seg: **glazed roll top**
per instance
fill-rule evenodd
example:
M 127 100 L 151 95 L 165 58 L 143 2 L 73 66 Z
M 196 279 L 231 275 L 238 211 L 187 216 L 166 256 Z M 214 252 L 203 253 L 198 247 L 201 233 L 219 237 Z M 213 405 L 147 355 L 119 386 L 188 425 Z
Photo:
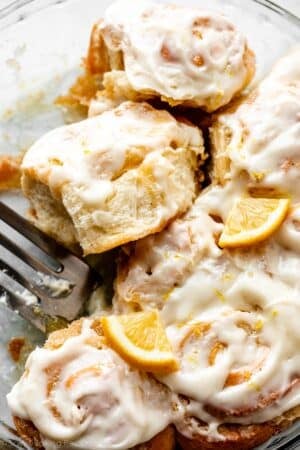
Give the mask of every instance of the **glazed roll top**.
M 13 414 L 23 419 L 30 420 L 40 432 L 43 444 L 46 449 L 57 448 L 58 441 L 60 448 L 70 449 L 95 450 L 127 449 L 150 439 L 167 426 L 170 421 L 171 409 L 167 390 L 148 376 L 131 368 L 112 350 L 107 348 L 99 331 L 97 321 L 90 319 L 75 322 L 67 329 L 53 333 L 44 348 L 37 348 L 30 356 L 27 362 L 24 374 L 8 396 L 8 402 Z
M 107 49 L 112 70 L 124 70 L 131 89 L 145 94 L 158 96 L 172 105 L 183 104 L 194 107 L 201 107 L 208 111 L 212 111 L 229 102 L 252 78 L 254 71 L 254 57 L 248 48 L 245 37 L 223 15 L 200 9 L 153 3 L 148 1 L 130 2 L 126 0 L 118 0 L 107 9 L 103 20 L 99 22 L 97 34 L 100 34 Z M 119 82 L 124 84 L 124 77 L 120 74 Z M 103 46 L 98 46 L 98 51 L 103 50 Z M 114 81 L 118 85 L 118 77 Z
M 218 116 L 211 130 L 211 135 L 215 154 L 214 181 L 224 184 L 231 180 L 235 180 L 235 189 L 239 188 L 236 179 L 245 180 L 240 187 L 248 189 L 250 193 L 269 196 L 273 194 L 290 195 L 293 202 L 300 202 L 300 190 L 298 181 L 300 172 L 300 78 L 300 48 L 298 48 L 278 62 L 270 74 L 249 97 L 233 110 Z
M 64 243 L 68 237 L 73 236 L 73 240 L 80 243 L 85 253 L 98 253 L 124 243 L 160 230 L 170 219 L 190 206 L 198 188 L 195 172 L 197 168 L 197 160 L 204 152 L 201 131 L 195 127 L 178 121 L 165 111 L 159 111 L 144 103 L 126 102 L 113 110 L 75 124 L 62 127 L 48 133 L 39 140 L 27 151 L 22 164 L 23 180 L 23 190 L 31 202 L 33 210 L 32 218 L 39 227 Z M 70 233 L 62 234 L 67 227 Z

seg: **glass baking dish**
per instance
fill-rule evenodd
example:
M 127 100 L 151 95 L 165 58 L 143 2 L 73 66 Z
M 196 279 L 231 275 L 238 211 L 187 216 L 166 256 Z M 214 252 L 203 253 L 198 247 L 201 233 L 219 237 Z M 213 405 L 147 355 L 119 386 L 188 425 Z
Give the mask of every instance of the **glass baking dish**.
M 87 47 L 91 26 L 102 14 L 111 0 L 24 0 L 10 1 L 0 0 L 0 153 L 16 153 L 29 147 L 34 140 L 48 130 L 76 118 L 67 117 L 53 102 L 57 95 L 66 91 L 80 71 L 80 61 Z M 300 19 L 267 0 L 210 0 L 209 8 L 221 11 L 230 17 L 245 33 L 257 56 L 257 73 L 254 83 L 266 73 L 274 62 L 294 45 L 300 42 Z M 22 368 L 11 361 L 6 346 L 12 337 L 24 335 L 28 348 L 43 342 L 43 336 L 0 301 L 0 450 L 13 449 L 29 449 L 15 434 L 6 403 L 5 396 L 20 374 Z M 259 449 L 300 449 L 300 425 L 295 424 L 292 428 L 263 445 Z M 26 202 L 18 192 L 9 192 L 0 196 L 16 209 L 23 212 L 26 208 Z M 177 0 L 175 2 L 206 7 L 208 2 L 204 0 Z

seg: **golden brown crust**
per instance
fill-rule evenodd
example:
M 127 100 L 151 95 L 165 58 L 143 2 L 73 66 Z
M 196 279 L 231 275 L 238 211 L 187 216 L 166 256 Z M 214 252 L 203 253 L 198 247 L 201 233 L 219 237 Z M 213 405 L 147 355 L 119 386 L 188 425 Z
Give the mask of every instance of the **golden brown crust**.
M 23 155 L 18 155 L 14 156 L 10 155 L 0 155 L 0 190 L 16 189 L 20 188 L 20 178 L 21 174 L 20 169 L 21 164 Z
M 103 88 L 102 82 L 104 74 L 112 69 L 112 63 L 116 64 L 122 68 L 121 59 L 122 61 L 122 56 L 120 52 L 110 53 L 105 44 L 102 36 L 102 32 L 100 28 L 101 20 L 94 24 L 91 31 L 89 44 L 87 54 L 83 62 L 84 73 L 77 78 L 75 82 L 70 88 L 67 94 L 58 97 L 55 102 L 57 105 L 69 108 L 74 108 L 78 109 L 85 114 L 87 114 L 87 109 L 92 99 L 97 98 L 97 92 L 100 92 Z
M 56 349 L 60 347 L 64 344 L 67 339 L 80 335 L 82 327 L 83 321 L 83 319 L 79 319 L 69 324 L 67 328 L 60 329 L 51 333 L 48 338 L 44 345 L 44 348 L 52 350 Z
M 10 355 L 10 356 L 14 362 L 18 362 L 20 360 L 21 352 L 26 342 L 24 337 L 13 337 L 8 343 L 8 351 Z
M 247 450 L 255 447 L 266 441 L 274 434 L 275 434 L 281 430 L 274 429 L 272 426 L 263 424 L 264 425 L 252 425 L 244 427 L 234 425 L 230 425 L 221 427 L 224 440 L 214 441 L 209 441 L 206 436 L 199 434 L 190 439 L 178 433 L 177 436 L 177 440 L 180 446 L 184 450 L 209 450 L 213 449 L 228 450 Z
M 87 56 L 85 63 L 87 72 L 91 74 L 103 74 L 111 69 L 109 54 L 106 46 L 102 36 L 102 32 L 100 28 L 101 21 L 94 24 L 90 35 L 90 39 Z
M 184 450 L 248 450 L 252 449 L 266 441 L 271 437 L 289 427 L 300 412 L 297 408 L 282 416 L 280 420 L 263 423 L 243 426 L 234 424 L 228 424 L 220 426 L 218 432 L 223 435 L 224 440 L 208 440 L 207 436 L 198 434 L 194 435 L 192 439 L 186 437 L 180 433 L 176 432 L 176 439 L 180 446 Z M 173 427 L 169 426 L 149 441 L 134 447 L 134 450 L 173 450 L 175 446 L 175 440 Z M 26 442 L 34 449 L 39 450 L 43 450 L 39 432 L 31 422 L 14 416 L 14 422 L 18 433 L 22 439 Z
M 147 442 L 134 447 L 135 448 L 131 450 L 173 450 L 175 447 L 175 435 L 173 427 L 169 426 L 159 433 L 153 438 Z M 44 450 L 39 432 L 33 424 L 32 422 L 22 419 L 18 417 L 14 416 L 13 419 L 16 429 L 20 437 L 27 443 L 35 450 Z
M 86 115 L 89 104 L 92 99 L 96 97 L 96 94 L 100 88 L 100 84 L 99 77 L 96 76 L 87 72 L 77 78 L 75 82 L 70 88 L 67 94 L 57 97 L 55 101 L 56 105 L 68 108 L 77 108 L 81 112 Z
M 209 440 L 205 434 L 193 433 L 191 438 L 185 436 L 177 431 L 176 436 L 177 441 L 182 449 L 183 450 L 250 450 L 265 442 L 273 436 L 283 431 L 290 426 L 300 417 L 300 407 L 296 407 L 271 421 L 259 424 L 244 425 L 234 424 L 226 424 L 219 426 L 218 431 L 223 437 L 223 440 Z
M 41 441 L 40 434 L 33 424 L 32 422 L 23 419 L 15 416 L 14 415 L 13 419 L 17 432 L 21 438 L 33 448 L 33 449 L 38 450 L 43 450 L 44 448 Z
M 111 69 L 109 59 L 109 54 L 103 40 L 102 35 L 99 29 L 99 25 L 102 21 L 98 21 L 93 27 L 90 36 L 90 40 L 87 55 L 83 62 L 84 69 L 84 73 L 78 77 L 70 88 L 67 94 L 57 97 L 55 102 L 57 105 L 69 108 L 79 108 L 83 113 L 87 114 L 87 108 L 91 100 L 96 98 L 96 94 L 102 87 L 102 80 L 103 74 Z

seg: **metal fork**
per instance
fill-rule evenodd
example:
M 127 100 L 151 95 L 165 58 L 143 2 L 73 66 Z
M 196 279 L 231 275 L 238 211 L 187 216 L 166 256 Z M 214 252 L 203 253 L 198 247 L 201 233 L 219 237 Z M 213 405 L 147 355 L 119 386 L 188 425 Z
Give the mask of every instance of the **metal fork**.
M 74 320 L 83 310 L 83 305 L 94 287 L 96 277 L 94 272 L 84 261 L 61 246 L 54 240 L 47 236 L 5 204 L 0 201 L 0 285 L 3 289 L 6 303 L 43 332 L 63 326 L 68 322 Z

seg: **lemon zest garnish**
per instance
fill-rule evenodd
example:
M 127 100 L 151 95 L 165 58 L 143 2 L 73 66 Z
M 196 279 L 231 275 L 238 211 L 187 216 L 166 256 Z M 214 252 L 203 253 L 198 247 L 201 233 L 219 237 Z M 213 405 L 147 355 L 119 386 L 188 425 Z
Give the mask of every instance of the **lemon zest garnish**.
M 176 325 L 175 326 L 180 329 L 181 328 L 187 325 L 187 323 L 193 319 L 193 318 L 191 314 L 186 318 L 188 319 L 176 322 Z
M 198 352 L 195 351 L 193 352 L 188 355 L 187 354 L 186 360 L 190 363 L 196 366 L 197 365 L 198 365 L 199 360 L 199 356 Z
M 226 65 L 225 72 L 229 77 L 233 77 L 234 73 L 232 69 L 232 67 L 229 63 Z
M 251 172 L 251 176 L 255 181 L 256 182 L 261 182 L 264 178 L 266 174 L 265 172 Z
M 202 34 L 198 29 L 194 29 L 192 33 L 193 35 L 199 39 L 203 39 L 203 35 Z
M 260 331 L 262 329 L 264 324 L 263 320 L 259 319 L 261 320 L 259 320 L 254 324 L 254 328 L 256 331 Z
M 261 388 L 258 384 L 253 381 L 249 381 L 248 383 L 249 387 L 257 391 L 258 393 L 261 389 Z
M 177 328 L 179 329 L 184 327 L 187 323 L 187 321 L 180 321 L 175 324 L 176 328 Z
M 49 158 L 49 163 L 57 166 L 63 166 L 63 162 L 57 158 Z
M 178 253 L 177 252 L 174 256 L 174 259 L 183 259 L 184 257 L 184 256 Z
M 234 277 L 232 273 L 225 273 L 222 277 L 222 281 L 229 281 L 233 280 Z
M 219 290 L 215 289 L 214 291 L 217 297 L 221 302 L 225 302 L 226 300 L 226 299 L 223 293 Z
M 163 301 L 166 301 L 164 302 L 168 301 L 171 295 L 174 290 L 174 288 L 171 289 L 164 294 L 163 295 L 162 297 Z

